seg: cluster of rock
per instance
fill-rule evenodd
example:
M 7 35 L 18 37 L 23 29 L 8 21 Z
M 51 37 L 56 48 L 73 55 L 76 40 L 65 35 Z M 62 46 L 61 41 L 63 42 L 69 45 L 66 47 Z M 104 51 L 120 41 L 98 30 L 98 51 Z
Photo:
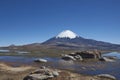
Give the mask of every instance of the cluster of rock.
M 62 59 L 67 60 L 75 60 L 73 61 L 77 60 L 80 60 L 81 61 L 85 59 L 100 59 L 101 57 L 101 52 L 100 52 L 96 50 L 97 51 L 84 51 L 72 53 L 68 54 L 62 55 Z
M 39 68 L 41 69 L 35 70 L 35 71 L 31 73 L 22 80 L 46 80 L 59 76 L 59 72 L 56 70 L 50 69 L 43 66 L 44 67 Z
M 71 60 L 76 61 L 77 60 L 82 61 L 88 59 L 97 59 L 101 61 L 112 62 L 114 62 L 116 59 L 116 57 L 102 56 L 101 57 L 101 52 L 96 50 L 92 50 L 94 51 L 84 51 L 72 53 L 68 54 L 62 55 L 62 59 L 67 60 Z
M 101 74 L 93 76 L 83 76 L 78 74 L 72 73 L 65 71 L 64 71 L 53 69 L 48 68 L 44 66 L 39 69 L 32 72 L 22 80 L 64 80 L 62 79 L 67 80 L 82 80 L 80 79 L 85 80 L 115 80 L 117 79 L 113 76 L 109 74 Z

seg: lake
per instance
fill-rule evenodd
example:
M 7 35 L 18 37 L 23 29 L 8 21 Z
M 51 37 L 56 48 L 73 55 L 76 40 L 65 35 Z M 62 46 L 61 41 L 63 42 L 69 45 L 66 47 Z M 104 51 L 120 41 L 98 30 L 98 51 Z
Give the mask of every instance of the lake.
M 108 53 L 101 55 L 104 56 L 116 56 L 117 58 L 118 59 L 114 62 L 107 62 L 95 61 L 81 62 L 65 61 L 60 58 L 53 58 L 49 57 L 45 57 L 43 58 L 49 61 L 46 63 L 35 63 L 34 60 L 39 57 L 34 57 L 18 56 L 0 56 L 0 61 L 3 62 L 12 63 L 13 66 L 20 66 L 22 64 L 32 65 L 43 66 L 41 65 L 47 66 L 54 67 L 52 68 L 64 69 L 79 73 L 84 74 L 90 75 L 105 74 L 110 74 L 114 76 L 119 80 L 120 80 L 120 53 L 114 52 L 110 53 Z

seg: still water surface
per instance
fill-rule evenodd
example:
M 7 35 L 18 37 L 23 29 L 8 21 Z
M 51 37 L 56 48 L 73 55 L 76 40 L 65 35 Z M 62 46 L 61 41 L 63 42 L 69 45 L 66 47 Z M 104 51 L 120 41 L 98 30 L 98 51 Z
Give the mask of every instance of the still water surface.
M 64 69 L 71 70 L 71 71 L 83 74 L 93 75 L 102 74 L 110 74 L 114 76 L 119 80 L 120 80 L 120 53 L 115 52 L 111 53 L 104 54 L 101 56 L 116 56 L 117 58 L 118 59 L 114 62 L 105 62 L 97 61 L 81 62 L 65 61 L 59 58 L 55 58 L 45 57 L 43 58 L 49 61 L 46 63 L 35 63 L 34 60 L 35 59 L 38 57 L 31 57 L 15 56 L 0 56 L 0 60 L 1 62 L 14 63 L 13 66 L 18 66 L 22 64 L 33 65 L 33 64 L 39 66 L 43 65 L 46 66 L 50 66 L 54 68 Z

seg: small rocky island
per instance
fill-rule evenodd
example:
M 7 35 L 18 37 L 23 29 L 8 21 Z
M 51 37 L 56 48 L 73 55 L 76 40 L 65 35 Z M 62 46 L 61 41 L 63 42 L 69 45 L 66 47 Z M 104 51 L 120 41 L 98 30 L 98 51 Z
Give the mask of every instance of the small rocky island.
M 80 61 L 82 61 L 92 59 L 102 61 L 107 61 L 112 62 L 117 58 L 113 57 L 107 57 L 103 56 L 105 57 L 102 56 L 100 51 L 94 50 L 92 51 L 84 51 L 72 53 L 68 54 L 62 55 L 62 59 L 67 60 Z

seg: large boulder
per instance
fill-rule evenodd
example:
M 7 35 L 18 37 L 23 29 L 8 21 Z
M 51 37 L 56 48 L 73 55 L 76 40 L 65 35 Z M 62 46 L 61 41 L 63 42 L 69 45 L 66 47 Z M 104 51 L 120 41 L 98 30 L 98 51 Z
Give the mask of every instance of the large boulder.
M 98 59 L 96 58 L 101 58 L 101 52 L 97 51 L 98 50 L 94 50 L 92 51 L 85 51 L 77 52 L 74 54 L 80 55 L 83 59 L 88 58 L 88 59 L 91 58 Z

